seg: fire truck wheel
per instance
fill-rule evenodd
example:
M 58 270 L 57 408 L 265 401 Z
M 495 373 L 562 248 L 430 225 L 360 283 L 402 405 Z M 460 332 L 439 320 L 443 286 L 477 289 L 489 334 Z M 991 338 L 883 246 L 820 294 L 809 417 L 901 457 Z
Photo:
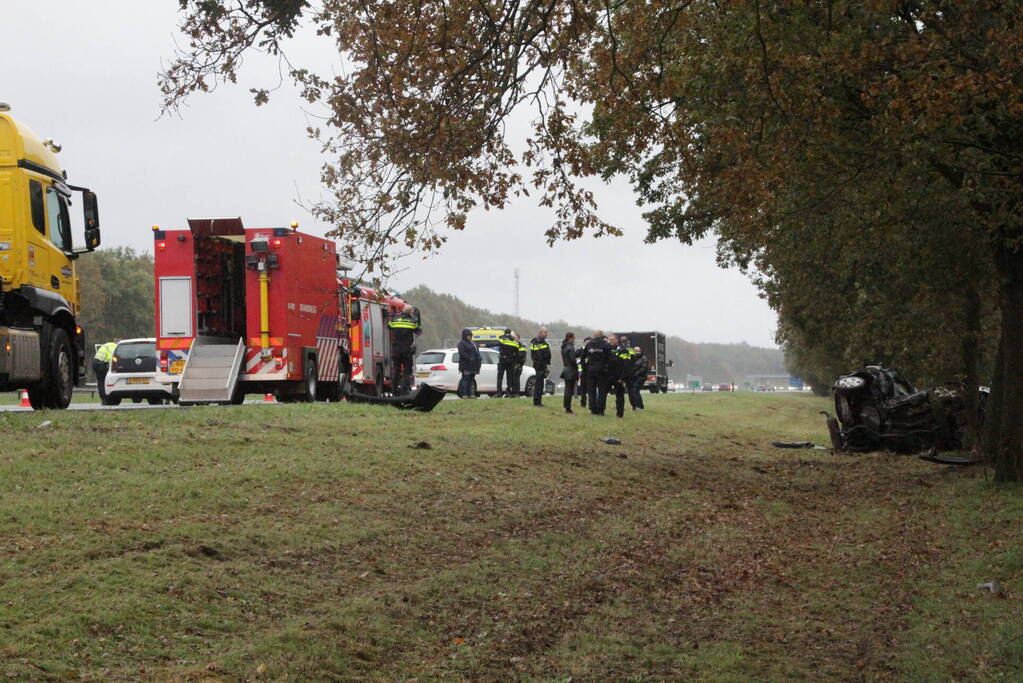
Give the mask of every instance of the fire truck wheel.
M 310 357 L 305 365 L 304 385 L 305 391 L 302 400 L 306 402 L 311 402 L 316 400 L 317 384 L 317 369 L 315 360 Z

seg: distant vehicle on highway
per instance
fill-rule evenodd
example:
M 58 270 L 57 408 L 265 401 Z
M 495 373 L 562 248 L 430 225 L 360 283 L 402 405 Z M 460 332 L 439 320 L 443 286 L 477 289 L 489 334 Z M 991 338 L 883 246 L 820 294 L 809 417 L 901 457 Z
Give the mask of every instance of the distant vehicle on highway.
M 102 401 L 104 405 L 119 405 L 123 399 L 129 399 L 136 403 L 146 400 L 149 404 L 158 405 L 174 399 L 170 386 L 157 380 L 157 355 L 155 338 L 138 338 L 123 340 L 118 343 L 113 353 L 109 369 L 104 381 L 106 397 Z
M 713 385 L 707 384 L 703 384 L 701 390 L 705 392 L 710 392 L 714 390 L 714 389 Z
M 648 375 L 643 387 L 652 393 L 667 392 L 668 376 L 667 369 L 674 366 L 674 361 L 666 359 L 666 338 L 664 333 L 655 331 L 623 331 L 621 332 L 614 332 L 618 337 L 627 336 L 631 347 L 639 346 L 647 360 L 649 364 Z
M 420 353 L 416 360 L 416 383 L 424 383 L 449 392 L 456 392 L 460 378 L 458 367 L 459 358 L 457 348 L 430 349 Z M 481 348 L 482 366 L 474 381 L 477 394 L 494 394 L 497 390 L 497 366 L 499 355 L 498 351 L 488 348 Z M 535 369 L 529 366 L 524 366 L 520 380 L 521 388 L 525 395 L 532 395 L 535 378 Z M 544 392 L 553 395 L 556 387 L 551 379 L 546 379 Z
M 731 384 L 723 383 L 718 386 L 717 390 L 724 392 L 729 392 L 733 391 L 733 385 Z

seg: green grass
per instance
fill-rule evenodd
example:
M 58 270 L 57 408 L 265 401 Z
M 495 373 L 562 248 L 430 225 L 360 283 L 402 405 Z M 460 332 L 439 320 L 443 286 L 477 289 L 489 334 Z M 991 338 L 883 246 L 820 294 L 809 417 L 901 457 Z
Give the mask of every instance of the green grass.
M 0 413 L 6 446 L 0 455 L 0 672 L 12 679 L 164 680 L 479 679 L 635 680 L 640 679 L 1020 679 L 1023 663 L 1021 490 L 989 484 L 982 469 L 955 469 L 883 454 L 853 456 L 771 448 L 772 439 L 826 441 L 821 401 L 807 395 L 715 394 L 649 396 L 646 411 L 622 419 L 561 414 L 557 396 L 541 411 L 524 401 L 445 401 L 430 415 L 348 404 L 192 408 L 188 410 Z M 1002 585 L 999 597 L 974 588 L 994 578 Z M 601 444 L 604 435 L 622 438 L 621 447 Z

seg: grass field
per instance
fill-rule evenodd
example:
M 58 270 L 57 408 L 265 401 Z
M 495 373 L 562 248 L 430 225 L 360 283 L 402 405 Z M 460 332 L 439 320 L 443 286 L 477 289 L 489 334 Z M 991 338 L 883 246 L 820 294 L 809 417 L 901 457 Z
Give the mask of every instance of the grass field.
M 5 446 L 0 457 L 0 670 L 8 680 L 123 680 L 570 679 L 806 679 L 1021 680 L 1023 670 L 1023 490 L 994 486 L 979 468 L 958 469 L 882 454 L 852 456 L 771 448 L 772 439 L 826 441 L 821 400 L 804 395 L 716 394 L 649 396 L 647 411 L 621 419 L 562 414 L 555 398 L 541 411 L 522 401 L 445 401 L 430 415 L 357 405 L 291 405 L 120 412 L 0 413 Z M 993 579 L 1001 585 L 997 595 L 976 586 Z M 604 435 L 622 438 L 620 447 L 599 442 Z

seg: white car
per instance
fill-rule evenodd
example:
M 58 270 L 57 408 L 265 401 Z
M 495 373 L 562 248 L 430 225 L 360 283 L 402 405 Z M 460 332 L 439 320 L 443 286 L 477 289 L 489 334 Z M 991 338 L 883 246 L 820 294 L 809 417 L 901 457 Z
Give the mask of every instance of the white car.
M 139 338 L 119 341 L 115 349 L 104 382 L 106 396 L 103 400 L 103 405 L 117 405 L 125 398 L 137 403 L 145 400 L 152 404 L 157 405 L 173 399 L 169 385 L 157 381 L 157 355 L 155 347 L 156 342 L 155 338 Z
M 431 349 L 420 353 L 416 359 L 416 384 L 423 383 L 451 392 L 456 392 L 461 376 L 458 367 L 458 352 L 456 347 L 446 349 Z M 494 394 L 497 390 L 497 366 L 499 355 L 497 351 L 489 348 L 479 348 L 482 359 L 481 368 L 475 379 L 475 389 L 477 394 Z M 531 395 L 535 379 L 535 369 L 524 365 L 520 379 L 520 387 L 525 395 Z M 554 395 L 554 383 L 548 378 L 545 383 L 545 393 Z

